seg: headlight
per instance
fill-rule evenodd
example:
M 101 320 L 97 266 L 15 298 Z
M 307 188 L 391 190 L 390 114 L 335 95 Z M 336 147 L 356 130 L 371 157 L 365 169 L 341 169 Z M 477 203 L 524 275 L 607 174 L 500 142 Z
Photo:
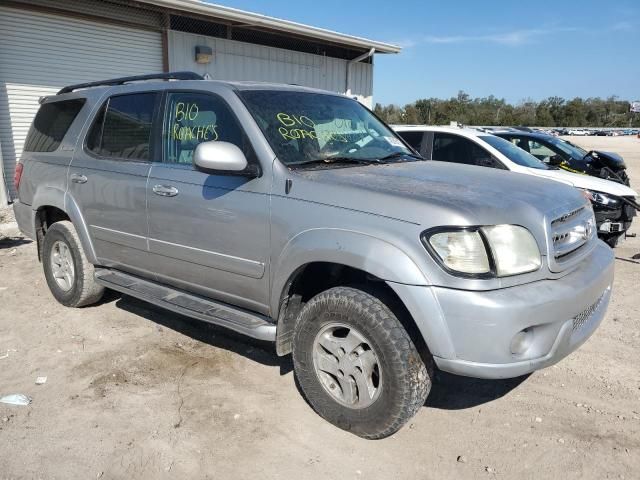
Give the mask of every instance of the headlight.
M 530 232 L 523 227 L 512 225 L 496 225 L 498 226 L 483 227 L 482 231 L 487 237 L 492 253 L 493 258 L 496 264 L 496 269 L 498 276 L 507 276 L 534 271 L 541 267 L 541 258 L 539 249 L 535 240 Z
M 499 225 L 495 226 L 442 229 L 423 233 L 422 240 L 426 247 L 447 270 L 470 277 L 484 278 L 497 276 L 501 277 L 536 271 L 541 265 L 541 257 L 536 241 L 526 228 L 514 225 Z
M 458 272 L 472 275 L 487 274 L 491 272 L 491 268 L 487 251 L 483 239 L 478 231 L 457 230 L 445 232 L 435 233 L 429 237 L 428 243 L 444 265 L 449 269 Z
M 588 197 L 593 203 L 611 208 L 616 208 L 621 204 L 620 199 L 612 195 L 600 192 L 588 190 L 584 190 Z

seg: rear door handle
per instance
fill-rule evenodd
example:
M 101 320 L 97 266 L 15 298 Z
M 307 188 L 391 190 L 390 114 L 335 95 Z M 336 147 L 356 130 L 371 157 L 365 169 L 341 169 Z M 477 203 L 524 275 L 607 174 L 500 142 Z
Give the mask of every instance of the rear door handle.
M 179 192 L 178 189 L 172 186 L 162 185 L 155 185 L 153 188 L 153 192 L 158 195 L 162 196 L 171 197 L 178 195 Z
M 73 173 L 75 174 L 71 174 L 70 178 L 72 182 L 82 184 L 86 183 L 88 179 L 85 175 L 77 174 Z

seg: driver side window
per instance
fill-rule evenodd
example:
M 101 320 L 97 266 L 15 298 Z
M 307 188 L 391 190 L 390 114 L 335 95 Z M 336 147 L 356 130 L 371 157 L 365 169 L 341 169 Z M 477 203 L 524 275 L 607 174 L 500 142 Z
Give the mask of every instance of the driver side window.
M 164 154 L 163 161 L 169 163 L 191 165 L 195 149 L 201 143 L 209 141 L 222 141 L 234 144 L 243 150 L 247 159 L 251 159 L 251 148 L 245 135 L 234 115 L 224 101 L 218 97 L 211 94 L 194 92 L 168 93 L 162 139 Z

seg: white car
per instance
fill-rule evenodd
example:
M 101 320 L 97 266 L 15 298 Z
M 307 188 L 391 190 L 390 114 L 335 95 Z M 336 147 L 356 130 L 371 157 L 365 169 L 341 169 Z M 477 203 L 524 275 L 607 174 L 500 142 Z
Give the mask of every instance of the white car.
M 588 130 L 580 129 L 567 129 L 566 133 L 567 135 L 578 136 L 586 136 L 590 135 Z
M 505 169 L 518 173 L 547 178 L 573 186 L 584 191 L 591 199 L 596 215 L 596 219 L 599 236 L 613 247 L 630 227 L 632 218 L 636 212 L 634 206 L 628 202 L 636 203 L 637 192 L 623 184 L 587 175 L 574 173 L 548 166 L 537 158 L 504 139 L 486 132 L 469 128 L 397 125 L 393 127 L 396 132 L 426 159 Z

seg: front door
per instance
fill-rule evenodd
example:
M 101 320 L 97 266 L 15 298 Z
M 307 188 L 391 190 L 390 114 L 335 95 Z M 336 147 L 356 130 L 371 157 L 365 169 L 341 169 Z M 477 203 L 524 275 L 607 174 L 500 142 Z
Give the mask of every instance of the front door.
M 101 264 L 153 278 L 147 246 L 146 184 L 153 157 L 152 124 L 159 107 L 160 94 L 151 92 L 113 96 L 105 101 L 88 131 L 84 145 L 78 145 L 69 170 L 69 192 L 78 204 L 86 222 L 96 253 Z
M 162 130 L 162 162 L 153 163 L 150 171 L 147 194 L 149 230 L 149 249 L 159 280 L 177 287 L 243 307 L 267 313 L 269 231 L 268 224 L 270 175 L 256 177 L 197 171 L 191 161 L 196 145 L 206 141 L 225 141 L 237 145 L 245 154 L 249 163 L 258 163 L 248 138 L 224 99 L 210 92 L 168 92 L 164 101 L 164 118 Z

